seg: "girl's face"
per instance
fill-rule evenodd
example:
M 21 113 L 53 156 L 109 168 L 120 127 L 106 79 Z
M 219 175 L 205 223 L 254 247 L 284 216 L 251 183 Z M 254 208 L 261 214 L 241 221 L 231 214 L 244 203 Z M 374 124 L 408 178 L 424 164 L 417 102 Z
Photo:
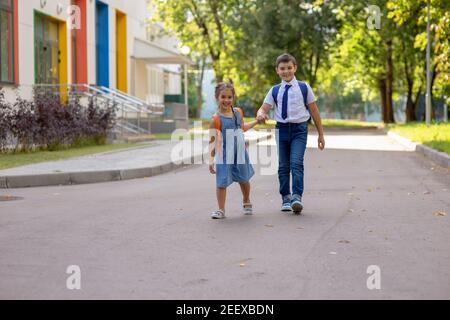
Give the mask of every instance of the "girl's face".
M 218 102 L 219 107 L 222 108 L 227 109 L 231 107 L 233 103 L 234 99 L 234 97 L 233 93 L 231 89 L 225 89 L 220 92 L 217 100 Z

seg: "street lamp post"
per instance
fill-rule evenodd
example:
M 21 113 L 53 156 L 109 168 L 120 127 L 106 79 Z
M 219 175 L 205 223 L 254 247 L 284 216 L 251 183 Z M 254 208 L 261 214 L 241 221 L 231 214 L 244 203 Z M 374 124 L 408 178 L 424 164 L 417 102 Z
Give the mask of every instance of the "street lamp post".
M 427 40 L 426 61 L 426 79 L 427 84 L 426 95 L 426 125 L 428 126 L 430 125 L 431 115 L 431 89 L 430 68 L 430 45 L 431 47 L 430 38 L 430 0 L 428 0 L 427 3 Z

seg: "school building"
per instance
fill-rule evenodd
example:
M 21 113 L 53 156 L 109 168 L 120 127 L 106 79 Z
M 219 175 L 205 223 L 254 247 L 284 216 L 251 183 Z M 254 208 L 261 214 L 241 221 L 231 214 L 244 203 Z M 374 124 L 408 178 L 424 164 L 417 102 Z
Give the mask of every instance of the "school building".
M 38 85 L 49 85 L 60 86 L 82 84 L 102 89 L 105 94 L 114 94 L 125 99 L 144 102 L 150 105 L 163 105 L 168 102 L 185 103 L 188 96 L 183 96 L 182 79 L 191 61 L 179 52 L 177 39 L 167 37 L 151 41 L 148 30 L 159 27 L 149 25 L 148 20 L 151 10 L 151 1 L 145 0 L 0 0 L 0 86 L 5 90 L 7 99 L 13 99 L 14 95 L 13 89 L 18 87 L 25 98 L 31 96 L 32 87 Z

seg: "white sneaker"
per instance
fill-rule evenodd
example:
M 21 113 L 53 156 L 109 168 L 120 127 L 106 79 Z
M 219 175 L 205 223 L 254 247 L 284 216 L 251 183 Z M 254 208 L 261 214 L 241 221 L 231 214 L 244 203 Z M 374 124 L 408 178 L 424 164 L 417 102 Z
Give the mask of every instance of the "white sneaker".
M 211 218 L 214 219 L 223 219 L 225 218 L 225 214 L 222 210 L 218 210 L 216 211 L 211 213 Z
M 252 204 L 250 203 L 247 203 L 243 204 L 243 211 L 244 215 L 253 215 L 253 211 Z

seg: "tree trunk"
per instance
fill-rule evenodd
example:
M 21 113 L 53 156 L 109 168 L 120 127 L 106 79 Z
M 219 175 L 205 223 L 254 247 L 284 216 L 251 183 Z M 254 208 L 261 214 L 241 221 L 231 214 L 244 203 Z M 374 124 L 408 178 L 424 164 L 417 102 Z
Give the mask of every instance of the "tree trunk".
M 387 43 L 387 63 L 386 68 L 387 66 L 386 81 L 386 117 L 384 121 L 386 123 L 395 123 L 394 116 L 393 99 L 392 101 L 393 89 L 393 73 L 392 50 L 392 42 L 390 39 Z
M 203 86 L 202 88 L 204 76 L 206 63 L 206 58 L 203 57 L 200 61 L 201 64 L 200 73 L 199 79 L 197 79 L 197 85 L 196 83 L 197 93 L 197 118 L 201 118 L 201 116 L 203 101 L 202 96 L 203 98 L 203 90 L 202 92 Z
M 378 84 L 380 93 L 381 106 L 382 120 L 386 123 L 387 116 L 386 109 L 386 80 L 385 78 L 381 78 L 378 80 Z
M 430 87 L 431 87 L 430 91 L 431 97 L 431 121 L 435 120 L 436 116 L 435 113 L 435 109 L 433 106 L 433 89 L 436 77 L 438 73 L 437 74 L 436 67 L 436 63 L 433 67 L 431 78 L 431 82 Z
M 416 107 L 416 103 L 413 100 L 412 94 L 413 96 L 412 89 L 412 82 L 408 82 L 408 89 L 406 107 L 406 122 L 412 122 L 416 120 L 415 112 Z

